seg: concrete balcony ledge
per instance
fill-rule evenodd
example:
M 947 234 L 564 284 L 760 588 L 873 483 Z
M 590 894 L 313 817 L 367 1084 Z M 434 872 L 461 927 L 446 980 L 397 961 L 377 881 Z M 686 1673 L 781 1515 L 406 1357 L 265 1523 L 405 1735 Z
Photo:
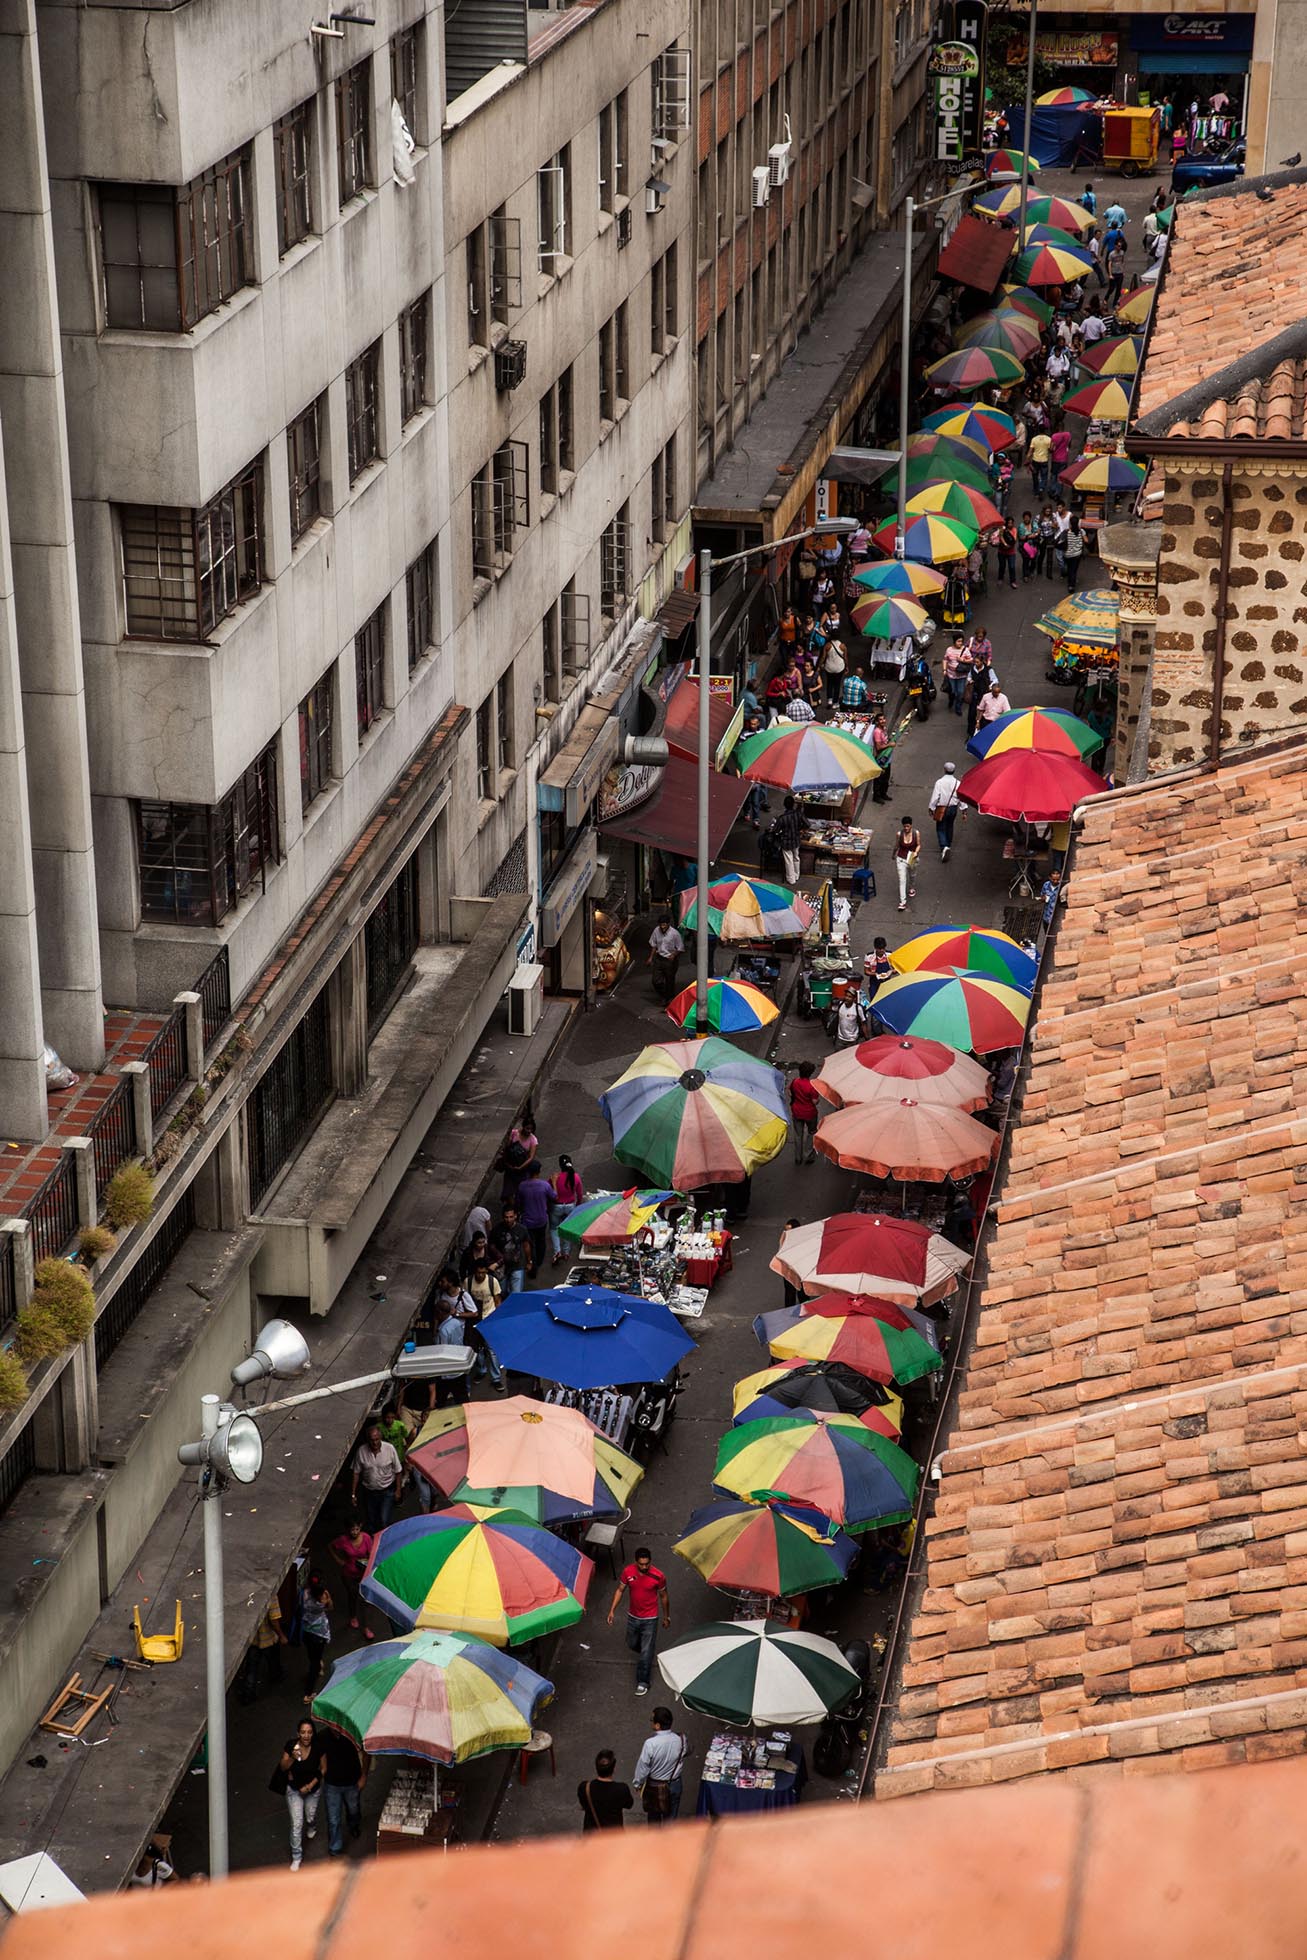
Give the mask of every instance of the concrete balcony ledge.
M 489 1003 L 498 1000 L 516 963 L 516 944 L 530 904 L 527 894 L 510 894 L 460 911 L 467 942 L 418 947 L 413 978 L 370 1043 L 367 1081 L 360 1095 L 338 1098 L 264 1203 L 260 1215 L 266 1240 L 255 1265 L 256 1285 L 263 1294 L 308 1298 L 315 1313 L 327 1311 L 394 1192 L 417 1147 L 482 1035 Z

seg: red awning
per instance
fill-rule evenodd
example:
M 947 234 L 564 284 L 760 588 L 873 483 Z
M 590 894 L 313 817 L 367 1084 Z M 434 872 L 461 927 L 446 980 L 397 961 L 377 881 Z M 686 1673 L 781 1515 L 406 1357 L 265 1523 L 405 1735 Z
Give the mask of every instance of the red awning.
M 992 294 L 1016 243 L 1014 228 L 967 213 L 962 216 L 951 238 L 939 257 L 937 270 L 940 276 L 948 277 L 988 294 Z
M 683 681 L 673 695 L 666 712 L 663 734 L 673 755 L 692 761 L 698 757 L 698 732 L 699 688 L 697 682 Z M 710 730 L 709 751 L 714 758 L 735 712 L 735 704 L 730 694 L 710 694 L 709 709 Z
M 650 799 L 598 826 L 603 835 L 633 841 L 664 850 L 676 856 L 693 859 L 697 856 L 697 764 L 673 754 L 664 769 L 660 787 Z M 716 860 L 752 785 L 743 778 L 709 773 L 709 815 L 710 857 Z

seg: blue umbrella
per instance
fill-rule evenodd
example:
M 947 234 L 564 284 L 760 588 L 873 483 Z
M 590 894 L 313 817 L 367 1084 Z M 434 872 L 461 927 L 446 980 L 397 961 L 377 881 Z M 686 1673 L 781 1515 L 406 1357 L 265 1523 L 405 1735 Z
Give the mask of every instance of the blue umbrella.
M 512 1294 L 482 1323 L 481 1333 L 503 1366 L 578 1390 L 661 1381 L 695 1346 L 666 1305 L 598 1287 L 566 1286 L 547 1290 Z

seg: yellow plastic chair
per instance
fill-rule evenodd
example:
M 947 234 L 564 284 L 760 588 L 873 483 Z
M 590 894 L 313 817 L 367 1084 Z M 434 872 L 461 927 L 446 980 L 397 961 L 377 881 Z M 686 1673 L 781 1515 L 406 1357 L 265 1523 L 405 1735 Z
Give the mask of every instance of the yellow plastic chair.
M 133 1607 L 132 1624 L 138 1656 L 143 1661 L 154 1663 L 173 1662 L 180 1659 L 183 1650 L 184 1630 L 181 1602 L 177 1599 L 174 1629 L 171 1634 L 144 1635 L 142 1628 L 139 1607 Z

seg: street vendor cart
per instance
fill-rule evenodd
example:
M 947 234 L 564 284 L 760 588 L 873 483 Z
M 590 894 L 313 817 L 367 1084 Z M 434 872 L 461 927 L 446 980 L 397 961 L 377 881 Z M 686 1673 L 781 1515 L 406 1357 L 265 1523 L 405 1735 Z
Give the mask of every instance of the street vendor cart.
M 1105 111 L 1103 118 L 1103 167 L 1131 178 L 1153 173 L 1156 169 L 1159 151 L 1161 113 L 1158 107 L 1115 107 Z

